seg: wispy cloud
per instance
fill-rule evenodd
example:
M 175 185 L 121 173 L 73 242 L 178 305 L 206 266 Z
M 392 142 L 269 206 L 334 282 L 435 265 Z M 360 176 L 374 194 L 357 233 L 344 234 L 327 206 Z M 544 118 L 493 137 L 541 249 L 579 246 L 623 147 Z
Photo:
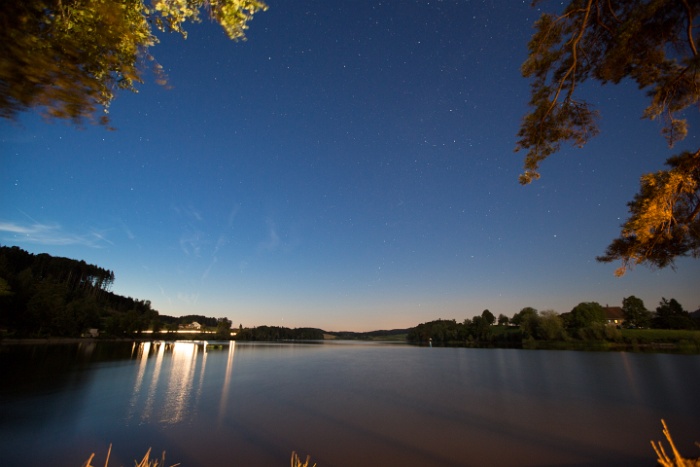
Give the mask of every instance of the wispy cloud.
M 188 305 L 196 305 L 198 301 L 199 297 L 199 293 L 194 293 L 188 294 L 180 292 L 178 292 L 177 295 L 178 300 L 182 301 Z
M 238 206 L 234 206 L 234 207 L 231 211 L 228 218 L 228 224 L 227 226 L 229 229 L 233 227 L 235 219 L 240 209 L 240 205 L 236 205 Z
M 202 275 L 202 281 L 206 280 L 215 264 L 218 262 L 218 254 L 221 248 L 225 246 L 228 242 L 228 238 L 223 234 L 219 236 L 217 241 L 212 254 L 210 263 L 205 270 Z
M 70 245 L 80 245 L 95 248 L 99 248 L 106 244 L 114 244 L 104 234 L 106 233 L 95 230 L 85 233 L 74 233 L 66 231 L 60 224 L 54 223 L 50 224 L 35 222 L 25 224 L 13 222 L 8 222 L 0 221 L 0 233 L 3 241 L 39 244 L 44 245 L 57 245 L 61 246 Z
M 172 208 L 175 212 L 177 214 L 184 217 L 191 221 L 203 222 L 204 218 L 200 210 L 196 209 L 193 205 L 189 204 L 185 206 L 172 206 Z
M 161 296 L 167 301 L 168 305 L 172 306 L 172 301 L 171 297 L 167 294 L 166 293 L 165 289 L 159 284 L 158 283 L 159 290 L 160 288 Z
M 203 242 L 202 238 L 204 235 L 204 233 L 200 231 L 196 230 L 183 233 L 179 241 L 181 249 L 185 255 L 190 256 L 201 257 L 201 250 Z
M 102 242 L 107 243 L 111 245 L 115 244 L 107 238 L 104 234 L 93 230 L 90 234 L 95 238 Z
M 135 240 L 136 236 L 126 223 L 122 220 L 120 218 L 119 222 L 122 230 L 129 240 Z
M 260 243 L 261 248 L 269 251 L 273 251 L 278 249 L 281 244 L 281 240 L 277 231 L 276 225 L 271 219 L 267 219 L 268 234 L 266 240 Z
M 186 206 L 173 206 L 172 208 L 179 218 L 179 222 L 185 225 L 185 229 L 180 236 L 179 243 L 180 249 L 186 256 L 190 256 L 198 258 L 201 257 L 202 249 L 206 246 L 207 240 L 207 235 L 199 228 L 204 224 L 204 219 L 200 211 L 190 204 Z

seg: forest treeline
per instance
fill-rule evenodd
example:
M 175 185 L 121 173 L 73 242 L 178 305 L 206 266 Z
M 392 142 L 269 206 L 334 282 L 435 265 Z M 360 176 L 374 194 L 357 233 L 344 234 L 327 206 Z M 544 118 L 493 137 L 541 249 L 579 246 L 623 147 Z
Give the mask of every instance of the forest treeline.
M 343 331 L 337 332 L 333 332 L 332 334 L 335 339 L 348 340 L 394 340 L 406 335 L 408 333 L 408 329 L 393 329 L 391 330 L 380 330 L 364 332 Z
M 596 302 L 582 302 L 569 312 L 560 314 L 551 310 L 539 311 L 531 307 L 524 308 L 510 318 L 502 314 L 497 318 L 488 310 L 473 318 L 458 322 L 454 319 L 440 319 L 420 324 L 408 331 L 407 340 L 412 343 L 482 347 L 568 348 L 595 343 L 608 347 L 622 346 L 633 347 L 639 345 L 670 345 L 683 347 L 690 351 L 700 351 L 700 333 L 696 332 L 700 327 L 700 310 L 690 313 L 675 299 L 662 299 L 655 311 L 647 310 L 642 300 L 634 296 L 624 298 L 617 324 L 611 323 L 604 307 Z
M 251 328 L 240 328 L 234 338 L 238 341 L 269 341 L 292 340 L 320 340 L 324 339 L 324 330 L 313 328 L 289 328 L 277 326 L 258 326 Z
M 78 260 L 52 256 L 46 253 L 32 254 L 18 247 L 0 246 L 0 329 L 5 335 L 16 337 L 79 337 L 90 329 L 99 329 L 100 336 L 121 337 L 137 335 L 144 331 L 164 332 L 177 330 L 179 325 L 197 322 L 207 328 L 223 331 L 227 336 L 231 321 L 198 315 L 175 317 L 161 315 L 153 309 L 149 300 L 141 300 L 116 294 L 110 290 L 115 280 L 113 271 Z

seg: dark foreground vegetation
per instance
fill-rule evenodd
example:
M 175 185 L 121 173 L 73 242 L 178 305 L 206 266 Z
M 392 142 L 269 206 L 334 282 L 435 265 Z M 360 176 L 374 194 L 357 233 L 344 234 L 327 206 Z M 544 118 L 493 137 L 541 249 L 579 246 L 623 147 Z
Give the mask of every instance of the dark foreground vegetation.
M 187 331 L 185 338 L 232 339 L 243 341 L 272 341 L 340 339 L 407 342 L 425 345 L 448 345 L 453 346 L 600 350 L 604 349 L 625 350 L 679 351 L 700 354 L 700 311 L 689 313 L 674 299 L 662 299 L 655 311 L 647 310 L 642 300 L 632 296 L 625 298 L 621 307 L 603 307 L 595 302 L 581 303 L 567 313 L 559 314 L 551 310 L 539 311 L 527 306 L 510 318 L 502 314 L 497 318 L 487 309 L 480 315 L 460 322 L 442 319 L 420 324 L 414 328 L 363 332 L 331 332 L 316 328 L 289 328 L 277 326 L 239 327 L 232 332 L 230 319 L 191 315 L 176 317 L 161 315 L 151 307 L 151 302 L 118 295 L 110 291 L 116 277 L 112 271 L 82 261 L 43 254 L 31 254 L 17 247 L 0 246 L 0 338 L 74 338 L 78 337 L 172 339 L 184 337 L 180 332 Z

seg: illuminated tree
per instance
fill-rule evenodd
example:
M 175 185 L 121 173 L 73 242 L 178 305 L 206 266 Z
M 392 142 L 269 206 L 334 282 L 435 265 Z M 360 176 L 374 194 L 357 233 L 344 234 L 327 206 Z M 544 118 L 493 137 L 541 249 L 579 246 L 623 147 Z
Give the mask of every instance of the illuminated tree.
M 260 0 L 23 0 L 0 2 L 0 116 L 14 120 L 19 112 L 36 109 L 49 118 L 68 119 L 78 124 L 88 121 L 108 122 L 107 111 L 116 91 L 120 89 L 135 91 L 135 83 L 143 83 L 143 74 L 150 61 L 160 83 L 164 81 L 164 76 L 148 50 L 158 42 L 152 27 L 165 31 L 175 31 L 187 37 L 182 25 L 187 21 L 200 21 L 200 11 L 206 11 L 210 19 L 217 21 L 232 40 L 243 39 L 248 22 L 256 12 L 268 7 Z M 104 114 L 96 119 L 97 109 L 102 109 Z
M 669 158 L 666 163 L 671 169 L 641 176 L 641 190 L 628 205 L 631 215 L 622 227 L 622 234 L 607 247 L 605 254 L 597 258 L 600 262 L 608 262 L 620 259 L 624 265 L 615 273 L 620 276 L 632 265 L 645 262 L 659 268 L 673 266 L 675 258 L 690 255 L 697 258 L 700 254 L 700 150 L 694 153 L 686 152 L 680 155 Z
M 662 132 L 670 147 L 687 135 L 688 127 L 683 111 L 693 112 L 700 101 L 700 58 L 697 44 L 700 39 L 700 2 L 693 0 L 570 0 L 560 14 L 544 13 L 535 24 L 536 31 L 529 43 L 529 54 L 522 66 L 522 75 L 532 79 L 530 112 L 523 118 L 515 151 L 526 150 L 524 169 L 519 181 L 525 185 L 540 177 L 538 170 L 541 162 L 559 150 L 564 141 L 580 147 L 598 133 L 597 112 L 589 103 L 576 97 L 577 86 L 589 79 L 600 82 L 617 84 L 629 78 L 647 92 L 650 102 L 643 115 L 647 119 L 661 119 L 664 124 Z M 620 236 L 611 243 L 599 261 L 608 262 L 621 259 L 623 265 L 615 272 L 619 276 L 636 263 L 659 268 L 673 265 L 674 259 L 684 256 L 700 257 L 700 151 L 680 154 L 667 160 L 668 169 L 641 176 L 641 190 L 629 204 L 631 217 L 623 224 Z

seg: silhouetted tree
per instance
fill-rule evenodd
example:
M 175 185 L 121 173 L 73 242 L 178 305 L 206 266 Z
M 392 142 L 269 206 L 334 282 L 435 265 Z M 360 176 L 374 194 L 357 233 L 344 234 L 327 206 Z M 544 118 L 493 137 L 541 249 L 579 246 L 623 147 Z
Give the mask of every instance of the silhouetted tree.
M 519 327 L 524 338 L 532 337 L 533 338 L 537 336 L 537 331 L 539 324 L 540 319 L 539 312 L 535 310 L 530 308 L 531 309 L 525 309 L 519 316 Z
M 151 309 L 151 302 L 147 300 L 138 300 L 114 294 L 108 290 L 114 280 L 113 271 L 73 259 L 52 256 L 45 253 L 35 255 L 16 247 L 0 246 L 0 275 L 13 293 L 0 297 L 0 324 L 15 336 L 79 336 L 89 328 L 108 328 L 112 334 L 121 336 L 144 330 L 153 318 L 158 316 L 157 311 Z M 132 310 L 136 318 L 128 320 L 123 315 Z
M 642 300 L 634 296 L 630 296 L 623 299 L 622 306 L 626 326 L 645 328 L 650 326 L 652 315 L 646 308 Z
M 232 323 L 230 319 L 224 318 L 220 318 L 217 320 L 216 335 L 216 339 L 231 339 L 231 329 Z
M 482 312 L 481 317 L 486 320 L 486 321 L 489 325 L 493 325 L 495 323 L 496 319 L 494 315 L 487 309 Z
M 538 339 L 551 341 L 558 340 L 562 340 L 566 338 L 563 319 L 554 310 L 546 310 L 538 313 L 537 319 L 534 326 L 534 336 Z
M 654 328 L 667 329 L 693 329 L 695 324 L 687 311 L 683 309 L 682 305 L 674 299 L 667 300 L 667 299 L 663 297 L 659 305 L 656 309 L 656 314 L 652 320 L 652 324 Z
M 476 316 L 472 318 L 471 322 L 468 327 L 468 333 L 475 339 L 479 341 L 486 341 L 490 340 L 491 334 L 492 332 L 488 317 L 485 317 L 484 314 L 489 311 L 487 310 L 480 316 Z M 493 317 L 492 313 L 490 317 Z
M 572 329 L 580 329 L 592 326 L 593 325 L 604 325 L 605 321 L 605 316 L 603 307 L 598 302 L 582 302 L 572 309 L 570 313 L 566 315 L 565 320 L 566 327 Z

